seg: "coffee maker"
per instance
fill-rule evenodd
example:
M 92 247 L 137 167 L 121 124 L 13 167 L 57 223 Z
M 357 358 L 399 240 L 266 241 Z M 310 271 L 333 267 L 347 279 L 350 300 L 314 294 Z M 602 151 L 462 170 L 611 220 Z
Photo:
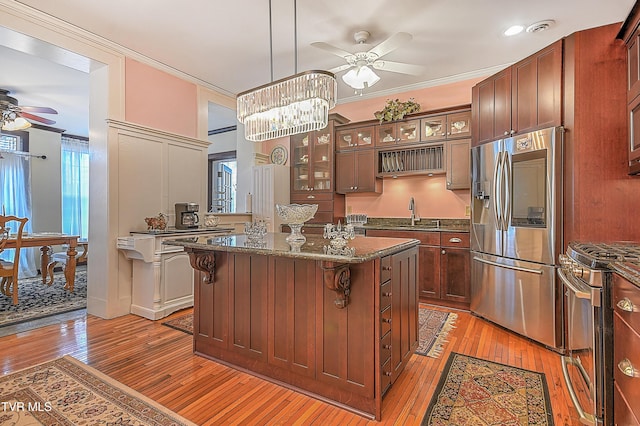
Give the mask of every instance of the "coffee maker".
M 197 213 L 199 210 L 199 205 L 195 203 L 175 203 L 175 229 L 187 229 L 198 228 L 198 224 L 199 220 Z

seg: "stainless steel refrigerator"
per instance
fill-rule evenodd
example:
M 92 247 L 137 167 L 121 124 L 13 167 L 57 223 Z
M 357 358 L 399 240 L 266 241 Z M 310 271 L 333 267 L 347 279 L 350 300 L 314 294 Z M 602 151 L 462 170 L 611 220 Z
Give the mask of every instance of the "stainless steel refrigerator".
M 472 149 L 471 263 L 471 311 L 475 314 L 557 350 L 563 349 L 563 324 L 561 288 L 556 281 L 556 259 L 563 248 L 562 235 L 562 151 L 563 127 L 554 127 L 481 145 Z

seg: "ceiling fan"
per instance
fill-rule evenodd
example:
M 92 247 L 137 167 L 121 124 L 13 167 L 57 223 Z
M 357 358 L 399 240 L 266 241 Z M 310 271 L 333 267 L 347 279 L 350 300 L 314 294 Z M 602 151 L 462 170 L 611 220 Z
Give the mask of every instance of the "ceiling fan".
M 31 126 L 30 120 L 48 125 L 55 124 L 55 121 L 32 114 L 32 112 L 38 113 L 57 114 L 57 111 L 49 107 L 19 106 L 17 99 L 9 95 L 9 91 L 4 89 L 0 89 L 0 112 L 2 116 L 0 122 L 3 130 L 20 130 L 25 129 Z
M 329 70 L 331 72 L 335 73 L 350 69 L 342 78 L 350 86 L 357 90 L 361 90 L 374 84 L 380 79 L 371 69 L 414 75 L 421 75 L 426 69 L 421 66 L 384 60 L 380 58 L 412 40 L 412 35 L 404 32 L 396 33 L 372 48 L 366 42 L 370 35 L 369 31 L 358 31 L 353 35 L 356 42 L 355 52 L 352 53 L 323 42 L 315 42 L 310 45 L 319 48 L 345 59 L 347 63 Z

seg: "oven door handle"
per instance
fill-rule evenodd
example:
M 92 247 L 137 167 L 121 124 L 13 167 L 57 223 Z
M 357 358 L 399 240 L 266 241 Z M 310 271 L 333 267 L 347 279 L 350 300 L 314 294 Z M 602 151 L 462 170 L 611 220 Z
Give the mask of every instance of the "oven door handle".
M 557 273 L 559 277 L 566 287 L 578 298 L 584 299 L 591 300 L 592 298 L 591 292 L 582 290 L 577 287 L 566 277 L 564 272 L 561 268 L 557 269 Z
M 587 425 L 596 425 L 596 419 L 594 415 L 585 412 L 581 405 L 574 388 L 568 372 L 568 365 L 572 365 L 576 367 L 587 384 L 591 387 L 590 380 L 580 361 L 568 356 L 562 356 L 561 359 L 563 374 L 571 399 L 577 411 L 580 418 L 580 422 Z
M 544 271 L 537 269 L 533 269 L 510 265 L 506 265 L 477 257 L 472 258 L 479 262 L 484 263 L 490 265 L 513 270 L 537 274 L 542 275 Z

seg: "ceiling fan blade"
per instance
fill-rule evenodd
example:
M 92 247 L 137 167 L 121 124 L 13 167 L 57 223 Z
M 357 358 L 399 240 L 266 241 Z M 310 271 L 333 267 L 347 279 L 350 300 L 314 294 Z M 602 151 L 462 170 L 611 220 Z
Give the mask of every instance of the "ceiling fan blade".
M 56 114 L 59 113 L 54 109 L 47 107 L 24 106 L 20 106 L 20 109 L 23 111 L 39 113 L 43 113 Z
M 336 47 L 323 42 L 312 42 L 311 45 L 343 58 L 345 59 L 350 56 L 354 55 L 351 53 Z
M 55 124 L 55 121 L 45 118 L 41 117 L 25 112 L 21 112 L 20 115 L 24 118 L 35 121 L 43 123 L 49 125 Z
M 375 53 L 379 58 L 387 54 L 396 49 L 402 45 L 408 42 L 412 39 L 412 35 L 408 33 L 403 32 L 399 32 L 391 36 L 376 46 L 369 50 L 370 53 Z
M 346 70 L 352 67 L 352 66 L 348 64 L 346 64 L 327 70 L 330 72 L 335 74 L 342 71 Z
M 426 69 L 421 66 L 391 61 L 377 60 L 372 64 L 373 68 L 380 70 L 393 72 L 414 75 L 420 75 L 424 73 Z

